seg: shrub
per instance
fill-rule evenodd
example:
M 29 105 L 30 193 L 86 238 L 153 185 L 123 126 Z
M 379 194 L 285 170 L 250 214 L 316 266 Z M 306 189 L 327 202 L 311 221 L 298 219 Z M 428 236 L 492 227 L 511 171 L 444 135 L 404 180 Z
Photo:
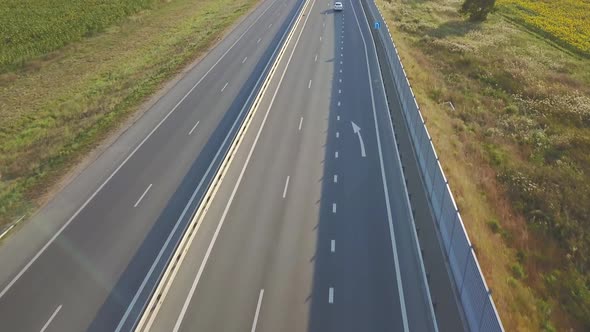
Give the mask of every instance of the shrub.
M 519 280 L 525 278 L 526 274 L 523 267 L 520 263 L 514 263 L 511 268 L 512 273 L 514 277 L 515 278 Z
M 463 14 L 468 15 L 471 21 L 481 21 L 485 20 L 494 7 L 496 0 L 465 0 L 461 8 L 460 12 Z
M 492 219 L 487 222 L 487 223 L 493 233 L 496 234 L 501 233 L 502 229 L 500 225 L 496 219 Z

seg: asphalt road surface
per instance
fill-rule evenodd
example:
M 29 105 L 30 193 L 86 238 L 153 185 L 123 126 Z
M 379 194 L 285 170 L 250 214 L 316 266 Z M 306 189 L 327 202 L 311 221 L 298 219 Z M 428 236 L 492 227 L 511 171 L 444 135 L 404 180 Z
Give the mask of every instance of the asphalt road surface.
M 4 243 L 0 255 L 0 330 L 13 332 L 26 331 L 112 331 L 120 323 L 167 238 L 212 161 L 244 103 L 301 2 L 297 0 L 265 0 L 249 15 L 213 50 L 91 165 L 17 233 Z
M 229 168 L 197 230 L 188 252 L 145 331 L 435 331 L 416 248 L 412 241 L 413 231 L 408 216 L 410 209 L 402 183 L 401 168 L 369 28 L 358 1 L 344 1 L 344 12 L 333 12 L 331 2 L 323 0 L 308 0 L 306 6 L 264 95 Z

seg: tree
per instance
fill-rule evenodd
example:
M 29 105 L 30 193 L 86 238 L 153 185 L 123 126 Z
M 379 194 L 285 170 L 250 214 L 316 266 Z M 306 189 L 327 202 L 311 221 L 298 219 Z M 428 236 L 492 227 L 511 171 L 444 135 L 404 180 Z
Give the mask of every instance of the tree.
M 487 16 L 492 10 L 495 4 L 496 0 L 465 0 L 461 8 L 460 12 L 463 14 L 468 15 L 471 21 L 484 21 L 487 17 Z

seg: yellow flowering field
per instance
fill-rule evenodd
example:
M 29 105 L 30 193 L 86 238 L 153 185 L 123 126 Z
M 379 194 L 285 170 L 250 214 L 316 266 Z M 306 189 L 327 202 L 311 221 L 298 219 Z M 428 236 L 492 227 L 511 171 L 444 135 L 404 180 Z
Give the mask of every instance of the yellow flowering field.
M 525 0 L 498 0 L 497 3 L 500 8 L 508 10 L 515 18 L 532 27 L 540 30 L 559 40 L 587 53 L 590 53 L 590 1 L 586 0 L 555 0 L 547 1 Z

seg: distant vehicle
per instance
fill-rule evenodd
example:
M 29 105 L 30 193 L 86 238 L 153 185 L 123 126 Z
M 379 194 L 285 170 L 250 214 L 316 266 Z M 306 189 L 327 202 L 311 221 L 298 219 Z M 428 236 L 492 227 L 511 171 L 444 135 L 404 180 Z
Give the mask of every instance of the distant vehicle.
M 343 6 L 342 2 L 335 2 L 334 5 L 334 11 L 341 11 L 343 10 Z

